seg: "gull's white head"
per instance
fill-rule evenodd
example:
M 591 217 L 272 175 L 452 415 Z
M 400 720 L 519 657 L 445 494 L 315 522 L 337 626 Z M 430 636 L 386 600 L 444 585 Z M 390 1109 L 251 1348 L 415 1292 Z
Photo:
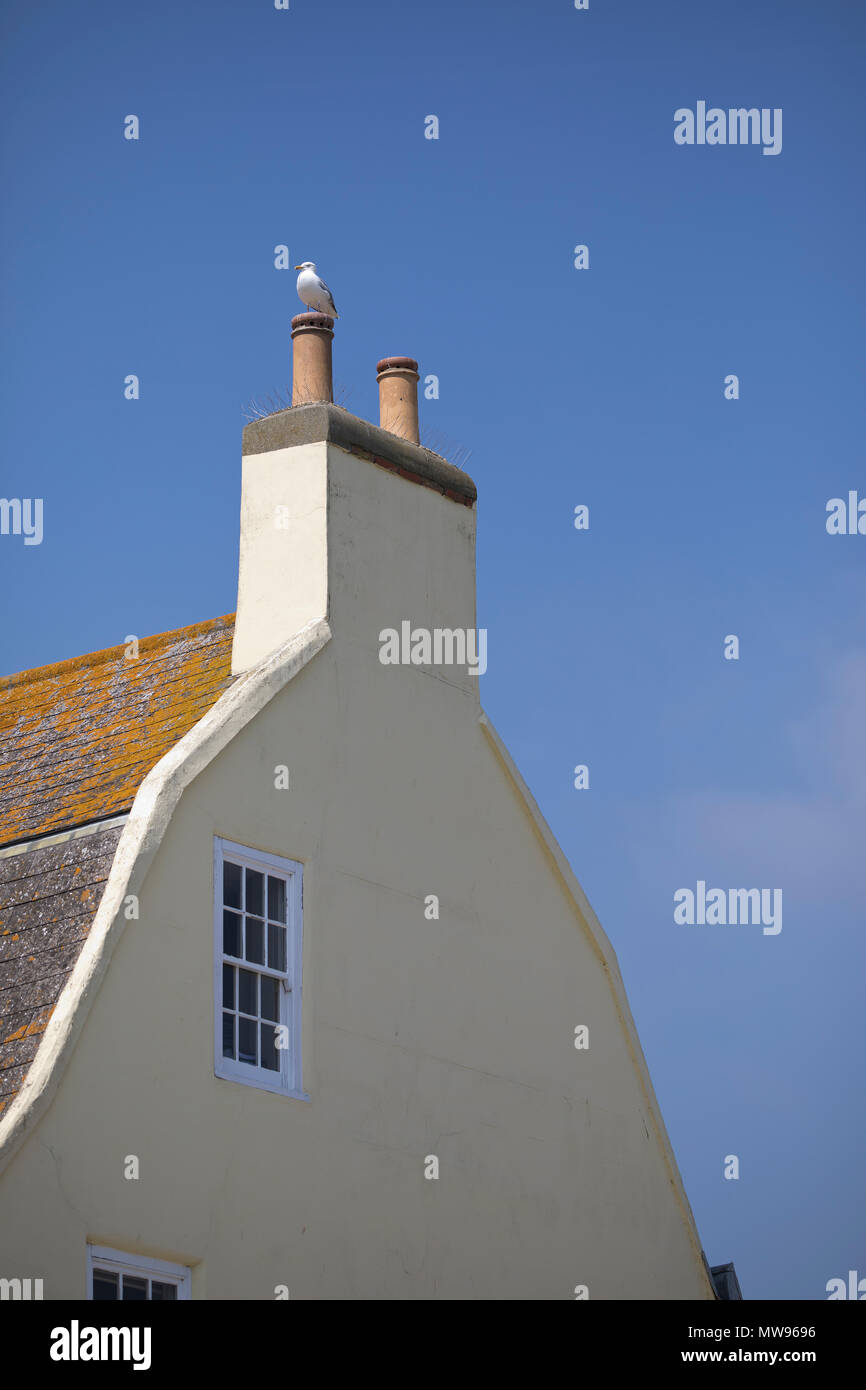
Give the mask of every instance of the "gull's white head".
M 302 270 L 310 270 L 315 271 L 316 267 L 315 263 L 307 261 L 296 265 L 295 269 Z

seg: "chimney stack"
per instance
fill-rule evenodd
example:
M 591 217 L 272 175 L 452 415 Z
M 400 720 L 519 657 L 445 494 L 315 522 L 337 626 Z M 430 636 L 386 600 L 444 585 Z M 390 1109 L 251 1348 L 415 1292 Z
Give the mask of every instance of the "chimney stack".
M 378 363 L 383 429 L 335 406 L 330 399 L 333 316 L 308 311 L 293 319 L 294 409 L 280 409 L 250 422 L 244 430 L 238 598 L 232 652 L 232 673 L 246 673 L 317 620 L 326 618 L 335 637 L 367 650 L 372 681 L 382 670 L 376 636 L 387 622 L 400 624 L 408 612 L 417 627 L 461 632 L 475 627 L 474 549 L 476 488 L 466 473 L 418 444 L 417 364 L 409 358 L 386 358 Z M 462 672 L 456 666 L 447 679 L 478 699 L 478 680 L 469 668 Z
M 377 365 L 377 379 L 379 386 L 381 428 L 416 445 L 420 443 L 419 430 L 417 384 L 419 379 L 418 362 L 408 357 L 389 357 L 379 361 Z
M 334 319 L 325 314 L 310 311 L 299 314 L 292 319 L 293 363 L 293 379 L 292 406 L 333 402 L 332 371 L 332 346 Z

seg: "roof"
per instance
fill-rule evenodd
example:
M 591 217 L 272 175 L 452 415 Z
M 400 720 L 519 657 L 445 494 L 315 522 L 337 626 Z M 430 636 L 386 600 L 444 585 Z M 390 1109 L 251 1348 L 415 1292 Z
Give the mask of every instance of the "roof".
M 20 1089 L 63 987 L 78 958 L 101 900 L 123 827 L 111 821 L 129 811 L 142 780 L 164 754 L 198 722 L 230 684 L 234 614 L 140 640 L 135 657 L 123 645 L 0 679 L 0 1114 Z
M 743 1297 L 733 1262 L 711 1267 L 710 1274 L 717 1298 L 724 1301 L 741 1301 Z
M 157 761 L 203 716 L 232 681 L 230 661 L 235 615 L 230 615 L 140 640 L 137 657 L 127 657 L 125 644 L 0 679 L 0 847 L 128 812 L 140 783 Z
M 77 959 L 99 905 L 123 827 L 116 826 L 81 837 L 0 858 L 0 1114 L 22 1085 L 63 986 Z

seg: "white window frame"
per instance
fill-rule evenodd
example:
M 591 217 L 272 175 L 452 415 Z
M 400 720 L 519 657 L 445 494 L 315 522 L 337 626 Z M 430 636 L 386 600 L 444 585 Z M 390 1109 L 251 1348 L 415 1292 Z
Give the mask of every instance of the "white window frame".
M 87 1243 L 87 1299 L 93 1302 L 93 1275 L 96 1267 L 115 1273 L 175 1284 L 177 1290 L 177 1301 L 191 1300 L 191 1268 L 182 1265 L 158 1260 Z
M 301 863 L 247 847 L 220 837 L 214 839 L 214 1070 L 217 1077 L 303 1100 L 309 1100 L 302 1083 L 301 1032 L 303 868 Z M 288 987 L 280 989 L 279 1024 L 288 1028 L 288 1046 L 280 1050 L 280 1071 L 276 1072 L 223 1056 L 222 968 L 224 963 L 243 967 L 245 963 L 240 959 L 225 955 L 223 949 L 223 864 L 225 860 L 262 872 L 273 871 L 286 878 L 286 954 Z M 248 968 L 255 973 L 274 976 L 275 971 L 248 961 Z M 267 939 L 267 918 L 265 914 L 265 935 Z

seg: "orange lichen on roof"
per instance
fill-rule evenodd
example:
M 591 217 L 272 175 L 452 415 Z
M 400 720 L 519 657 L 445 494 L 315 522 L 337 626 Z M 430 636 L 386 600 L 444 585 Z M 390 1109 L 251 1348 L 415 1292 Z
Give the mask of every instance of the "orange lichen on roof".
M 38 1035 L 44 1032 L 55 1006 L 51 1005 L 40 1012 L 38 1016 L 17 1029 L 7 1037 L 3 1038 L 1 1043 L 5 1044 L 20 1040 L 26 1037 Z
M 45 1031 L 49 1020 L 54 1011 L 55 1005 L 53 1004 L 40 1012 L 36 1018 L 7 1037 L 0 1039 L 0 1068 L 5 1060 L 6 1045 L 22 1042 L 30 1038 L 40 1038 Z M 0 1095 L 0 1114 L 11 1103 L 24 1080 L 30 1065 L 20 1068 L 20 1080 L 8 1094 Z M 29 1049 L 29 1060 L 31 1063 L 39 1044 L 36 1044 Z M 0 1084 L 2 1084 L 2 1072 L 0 1072 Z
M 126 644 L 0 679 L 0 847 L 128 812 L 138 787 L 151 768 L 211 707 L 232 681 L 231 662 L 234 614 L 140 640 L 137 656 L 128 656 Z

